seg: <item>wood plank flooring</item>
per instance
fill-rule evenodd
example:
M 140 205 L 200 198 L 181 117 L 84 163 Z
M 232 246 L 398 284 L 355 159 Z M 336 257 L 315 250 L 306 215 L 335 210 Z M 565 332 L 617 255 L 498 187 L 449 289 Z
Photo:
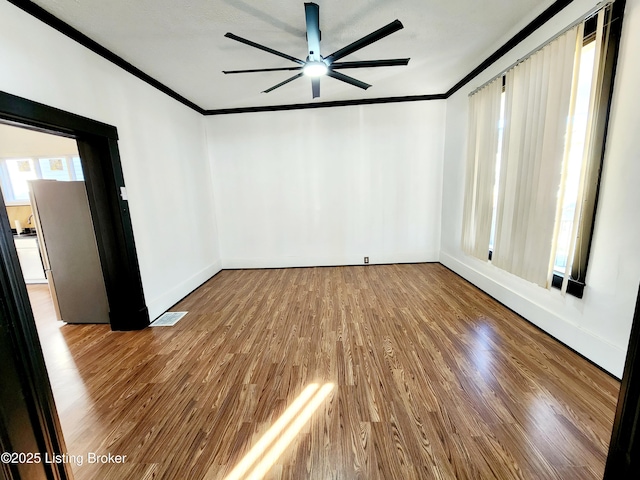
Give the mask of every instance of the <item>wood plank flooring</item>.
M 104 325 L 58 325 L 48 312 L 46 287 L 29 287 L 69 454 L 85 456 L 83 466 L 72 466 L 77 479 L 224 479 L 310 384 L 334 386 L 306 422 L 298 417 L 298 432 L 265 475 L 270 479 L 597 479 L 602 477 L 619 386 L 618 382 L 439 264 L 222 271 L 171 310 L 189 312 L 175 327 L 156 327 L 137 332 L 112 332 Z M 127 455 L 125 464 L 86 464 L 87 452 Z M 267 455 L 260 451 L 246 474 Z M 274 434 L 272 445 L 285 434 Z

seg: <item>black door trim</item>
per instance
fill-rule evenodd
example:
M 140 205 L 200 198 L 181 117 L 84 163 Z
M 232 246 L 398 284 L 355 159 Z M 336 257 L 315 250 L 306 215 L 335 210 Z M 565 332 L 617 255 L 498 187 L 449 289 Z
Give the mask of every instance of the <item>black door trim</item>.
M 120 189 L 124 183 L 117 143 L 117 131 L 115 127 L 0 91 L 0 120 L 76 138 L 80 152 L 109 304 L 111 328 L 115 330 L 128 330 L 141 329 L 149 325 L 149 316 L 145 302 L 127 201 L 121 198 Z M 0 195 L 0 375 L 3 383 L 0 393 L 0 442 L 3 452 L 38 453 L 42 456 L 67 453 L 26 288 L 22 275 L 4 202 Z M 29 464 L 0 464 L 0 477 L 10 479 L 73 479 L 69 464 L 37 462 Z
M 0 373 L 2 384 L 0 391 L 0 445 L 3 453 L 39 453 L 42 461 L 9 463 L 3 461 L 0 465 L 0 478 L 15 479 L 59 479 L 64 480 L 73 478 L 69 465 L 64 463 L 44 463 L 44 456 L 65 453 L 66 449 L 33 316 L 17 255 L 3 198 L 0 194 Z
M 630 336 L 623 376 L 620 389 L 617 407 L 604 475 L 604 480 L 629 480 L 637 478 L 640 465 L 640 332 L 640 292 L 639 290 Z
M 0 91 L 0 119 L 21 123 L 39 129 L 44 129 L 75 137 L 78 143 L 105 283 L 110 310 L 110 322 L 113 330 L 133 330 L 145 328 L 150 323 L 143 292 L 128 203 L 120 195 L 124 180 L 117 143 L 118 134 L 116 127 Z

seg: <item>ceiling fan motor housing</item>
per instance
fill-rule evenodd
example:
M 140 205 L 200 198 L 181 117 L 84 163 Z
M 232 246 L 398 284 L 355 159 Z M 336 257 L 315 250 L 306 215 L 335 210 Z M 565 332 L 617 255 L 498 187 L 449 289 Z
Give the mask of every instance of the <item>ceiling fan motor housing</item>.
M 308 47 L 308 55 L 305 62 L 299 59 L 230 33 L 224 36 L 289 60 L 300 66 L 294 67 L 225 71 L 224 74 L 237 73 L 246 73 L 289 70 L 290 71 L 300 71 L 293 76 L 262 92 L 268 93 L 304 75 L 311 77 L 312 85 L 312 98 L 320 97 L 320 77 L 325 75 L 365 90 L 372 86 L 335 70 L 351 68 L 367 68 L 387 66 L 400 66 L 408 64 L 410 58 L 396 59 L 346 62 L 336 62 L 342 58 L 403 28 L 402 23 L 397 19 L 387 25 L 325 57 L 320 54 L 320 46 L 321 34 L 319 26 L 319 6 L 314 3 L 305 3 L 306 36 Z

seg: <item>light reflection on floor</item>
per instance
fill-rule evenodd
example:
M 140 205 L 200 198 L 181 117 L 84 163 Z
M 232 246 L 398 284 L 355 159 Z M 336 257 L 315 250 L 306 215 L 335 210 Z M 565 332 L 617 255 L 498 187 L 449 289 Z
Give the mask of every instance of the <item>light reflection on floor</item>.
M 309 384 L 287 409 L 227 476 L 224 480 L 259 479 L 264 477 L 318 408 L 334 388 L 334 384 L 328 383 L 321 387 L 317 384 Z
M 77 367 L 68 347 L 67 342 L 61 330 L 68 325 L 56 319 L 55 313 L 48 286 L 44 284 L 30 284 L 27 288 L 47 369 L 50 380 L 56 406 L 63 428 L 63 432 L 72 431 L 76 426 L 76 422 L 69 419 L 76 419 L 80 415 L 65 415 L 69 411 L 87 411 L 91 405 L 83 380 L 78 371 Z
M 471 339 L 473 346 L 473 353 L 471 357 L 478 372 L 483 379 L 489 384 L 493 384 L 496 371 L 496 366 L 494 363 L 494 354 L 493 349 L 495 345 L 494 335 L 494 331 L 491 325 L 486 323 L 484 318 L 478 318 Z

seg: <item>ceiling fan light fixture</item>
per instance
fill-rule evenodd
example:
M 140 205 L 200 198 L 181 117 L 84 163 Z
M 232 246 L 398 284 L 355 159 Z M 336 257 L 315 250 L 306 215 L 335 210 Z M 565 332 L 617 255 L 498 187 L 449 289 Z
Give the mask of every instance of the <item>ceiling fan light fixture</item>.
M 258 72 L 296 71 L 296 74 L 262 92 L 268 93 L 306 75 L 311 79 L 312 95 L 313 99 L 320 97 L 320 78 L 325 75 L 337 80 L 365 90 L 372 86 L 371 85 L 346 75 L 336 70 L 350 68 L 365 68 L 408 65 L 409 58 L 365 61 L 338 62 L 339 60 L 403 28 L 402 23 L 397 19 L 387 25 L 324 57 L 320 53 L 320 42 L 321 36 L 319 20 L 319 5 L 312 2 L 304 2 L 305 13 L 307 48 L 308 55 L 304 61 L 247 39 L 240 37 L 229 32 L 225 34 L 225 37 L 286 59 L 298 65 L 294 67 L 283 67 L 243 70 L 222 71 L 226 74 Z
M 311 61 L 307 62 L 303 68 L 304 75 L 311 77 L 319 77 L 324 75 L 327 73 L 328 69 L 327 65 L 321 61 Z

